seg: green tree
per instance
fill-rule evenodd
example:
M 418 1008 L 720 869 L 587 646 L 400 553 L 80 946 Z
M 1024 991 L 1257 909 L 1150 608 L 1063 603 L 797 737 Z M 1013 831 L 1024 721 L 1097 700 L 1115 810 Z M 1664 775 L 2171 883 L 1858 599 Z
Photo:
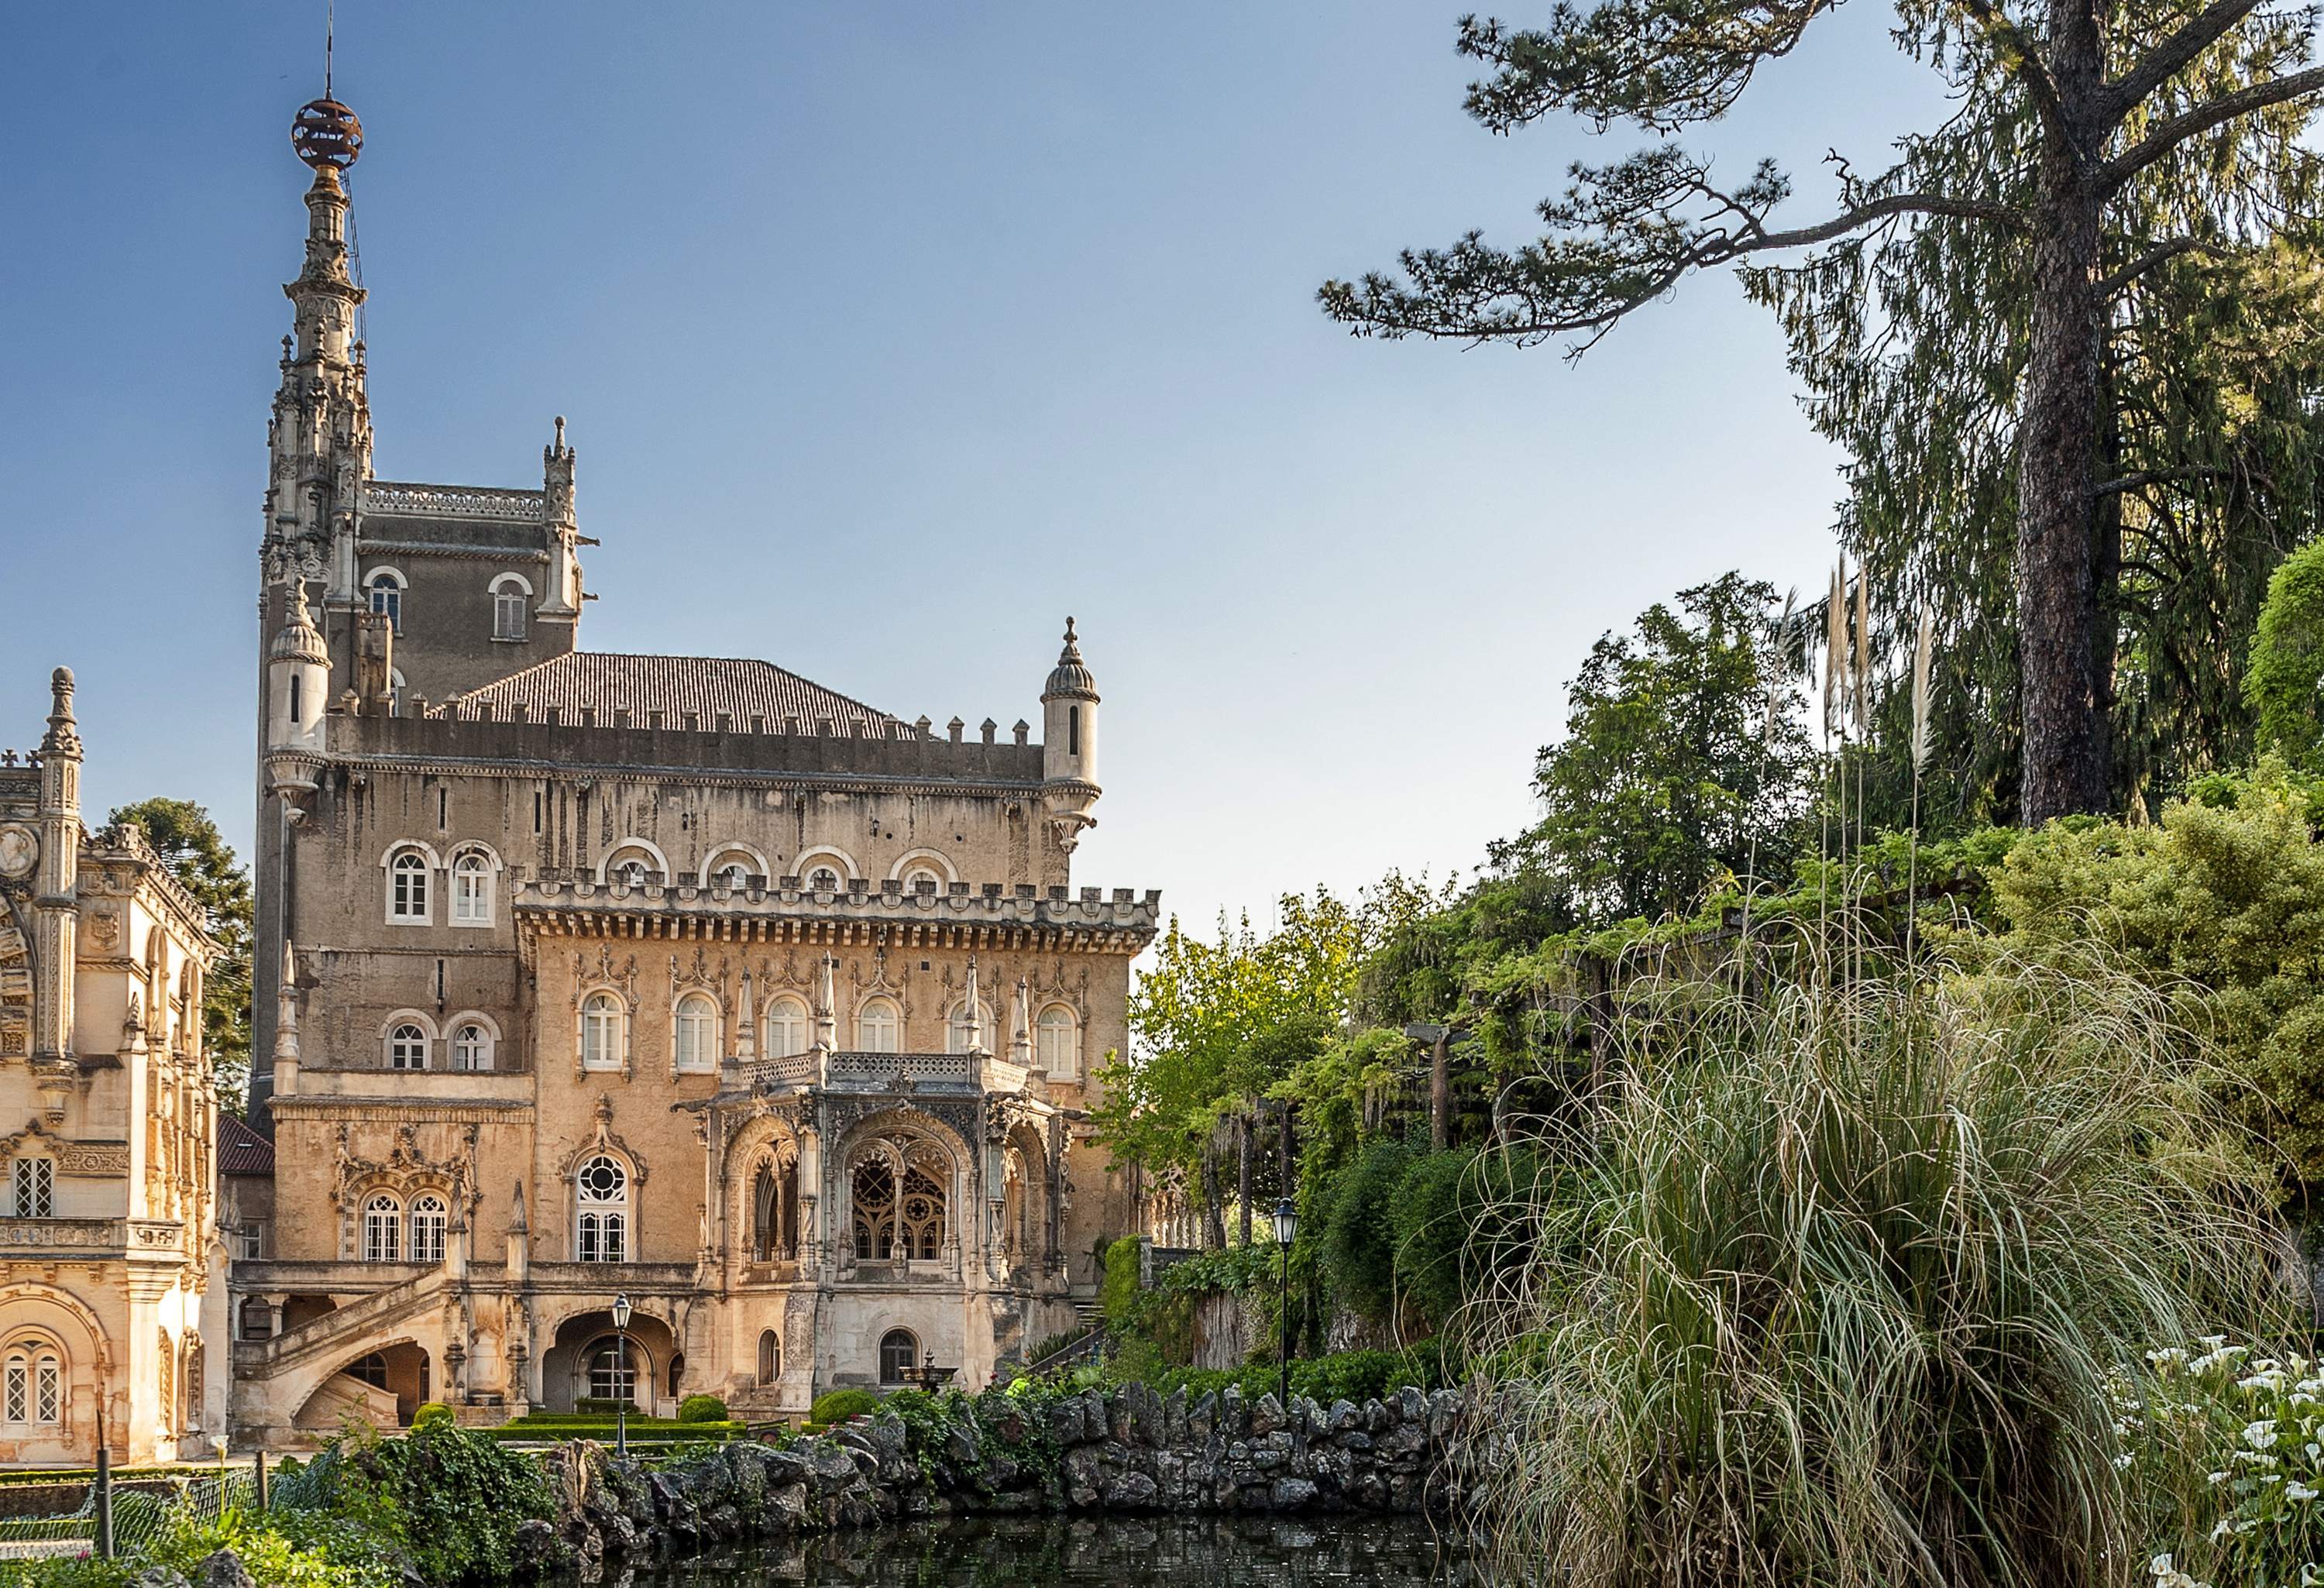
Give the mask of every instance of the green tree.
M 2312 14 L 2262 10 L 2258 0 L 2188 0 L 2142 9 L 2067 0 L 1904 0 L 1893 33 L 1900 50 L 1940 73 L 1960 106 L 1936 131 L 1903 139 L 1895 164 L 1868 178 L 1836 160 L 1837 211 L 1803 226 L 1770 224 L 1792 187 L 1770 161 L 1738 184 L 1715 181 L 1708 159 L 1666 140 L 1605 167 L 1575 166 L 1567 192 L 1540 206 L 1547 235 L 1516 250 L 1489 246 L 1474 232 L 1446 249 L 1406 252 L 1400 279 L 1379 272 L 1322 288 L 1324 309 L 1362 334 L 1535 342 L 1568 337 L 1579 351 L 1698 271 L 1821 248 L 1878 244 L 1875 270 L 1904 272 L 1898 291 L 1918 300 L 1967 293 L 2016 352 L 1984 362 L 2001 431 L 1985 439 L 2015 459 L 2007 512 L 2016 649 L 2021 812 L 2027 820 L 2105 807 L 2109 785 L 2106 720 L 2114 650 L 2107 562 L 2120 477 L 2110 474 L 2107 329 L 2133 290 L 2174 261 L 2264 246 L 2282 198 L 2307 196 L 2312 162 L 2296 143 L 2324 77 L 2308 60 Z M 1466 18 L 1458 42 L 1491 74 L 1470 88 L 1466 108 L 1490 130 L 1508 133 L 1557 114 L 1577 114 L 1602 130 L 1619 120 L 1661 138 L 1724 115 L 1763 66 L 1790 52 L 1827 5 L 1807 0 L 1610 0 L 1587 11 L 1562 5 L 1537 31 Z M 1922 235 L 1960 239 L 1957 247 L 1919 248 Z
M 1535 782 L 1544 808 L 1541 821 L 1497 858 L 1542 876 L 1575 925 L 1691 912 L 1709 890 L 1757 878 L 1788 877 L 1811 798 L 1812 752 L 1797 714 L 1799 698 L 1778 658 L 1773 588 L 1731 573 L 1641 614 L 1636 637 L 1609 634 L 1599 640 L 1570 688 L 1566 735 L 1540 752 Z
M 164 864 L 201 910 L 206 928 L 221 950 L 204 984 L 204 1038 L 224 1106 L 238 1108 L 247 1083 L 251 1045 L 251 1005 L 254 903 L 249 877 L 203 806 L 188 801 L 159 797 L 114 809 L 108 818 L 110 824 L 135 823 Z
M 2319 716 L 2324 704 L 2324 541 L 2317 541 L 2296 552 L 2274 571 L 2256 627 L 2246 685 L 2261 743 L 2313 771 L 2324 726 Z

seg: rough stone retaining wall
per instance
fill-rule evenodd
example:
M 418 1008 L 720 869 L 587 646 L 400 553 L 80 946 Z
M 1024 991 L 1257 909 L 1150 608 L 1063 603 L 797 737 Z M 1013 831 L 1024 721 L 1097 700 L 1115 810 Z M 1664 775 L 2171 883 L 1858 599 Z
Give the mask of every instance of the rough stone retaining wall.
M 1132 1384 L 1107 1395 L 1093 1390 L 977 1422 L 958 1410 L 940 1426 L 885 1414 L 782 1446 L 741 1440 L 690 1461 L 649 1469 L 590 1445 L 568 1446 L 558 1456 L 560 1517 L 556 1525 L 528 1521 L 519 1531 L 520 1557 L 538 1571 L 578 1566 L 586 1574 L 605 1562 L 724 1542 L 945 1513 L 1420 1511 L 1451 1505 L 1451 1464 L 1462 1439 L 1463 1407 L 1456 1392 L 1405 1390 L 1387 1399 L 1323 1406 L 1296 1397 L 1287 1414 L 1271 1394 L 1250 1404 L 1235 1390 L 1191 1401 Z

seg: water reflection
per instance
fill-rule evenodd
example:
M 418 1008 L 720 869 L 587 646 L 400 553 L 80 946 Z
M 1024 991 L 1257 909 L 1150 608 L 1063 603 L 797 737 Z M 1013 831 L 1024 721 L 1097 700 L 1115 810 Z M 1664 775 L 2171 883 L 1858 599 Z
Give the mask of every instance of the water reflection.
M 757 1588 L 762 1584 L 851 1584 L 872 1588 L 1135 1588 L 1152 1583 L 1178 1588 L 1321 1588 L 1327 1584 L 1364 1584 L 1380 1588 L 1508 1588 L 1513 1580 L 1485 1569 L 1467 1545 L 1416 1519 L 1108 1518 L 1094 1519 L 984 1519 L 903 1524 L 872 1531 L 803 1537 L 787 1543 L 711 1550 L 677 1565 L 606 1576 L 603 1588 Z

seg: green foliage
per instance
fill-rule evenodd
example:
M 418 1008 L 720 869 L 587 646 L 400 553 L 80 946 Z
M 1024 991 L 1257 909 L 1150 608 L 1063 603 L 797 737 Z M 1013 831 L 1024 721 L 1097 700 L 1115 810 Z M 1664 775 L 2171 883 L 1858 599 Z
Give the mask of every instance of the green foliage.
M 1430 1391 L 1450 1383 L 1442 1346 L 1434 1342 L 1406 1351 L 1353 1351 L 1292 1360 L 1291 1390 L 1294 1396 L 1305 1396 L 1326 1407 L 1342 1398 L 1360 1406 L 1367 1399 L 1384 1398 L 1408 1385 Z M 1165 1396 L 1183 1388 L 1191 1399 L 1234 1387 L 1249 1400 L 1277 1392 L 1278 1376 L 1271 1341 L 1264 1356 L 1231 1371 L 1161 1366 L 1136 1377 Z M 1122 1373 L 1116 1378 L 1126 1382 L 1132 1375 Z
M 1369 1145 L 1337 1179 L 1322 1239 L 1322 1260 L 1338 1299 L 1369 1319 L 1384 1320 L 1393 1316 L 1397 1291 L 1395 1210 L 1398 1186 L 1411 1166 L 1412 1154 L 1401 1142 L 1383 1139 Z
M 873 1415 L 881 1408 L 882 1397 L 871 1390 L 858 1388 L 832 1390 L 816 1399 L 810 1408 L 809 1421 L 828 1426 L 843 1423 L 855 1417 Z
M 2324 722 L 2319 722 L 2319 691 L 2324 689 L 2324 540 L 2314 541 L 2292 554 L 2273 572 L 2259 615 L 2244 692 L 2255 715 L 2258 742 L 2298 765 L 2318 771 L 2319 739 L 2324 739 Z
M 678 1408 L 677 1419 L 681 1424 L 722 1423 L 729 1421 L 729 1412 L 725 1402 L 715 1395 L 698 1393 L 686 1397 Z
M 178 882 L 191 895 L 221 953 L 204 983 L 203 1013 L 205 1047 L 214 1067 L 222 1106 L 239 1109 L 249 1070 L 254 900 L 248 875 L 204 807 L 187 801 L 159 797 L 113 809 L 108 824 L 135 823 Z
M 2247 777 L 2206 779 L 2190 790 L 2195 798 L 2166 805 L 2158 826 L 2135 828 L 2112 821 L 2059 822 L 2024 837 L 1991 875 L 1997 907 L 2010 928 L 2002 945 L 2017 955 L 2071 959 L 2093 941 L 2105 946 L 2150 984 L 2177 996 L 2244 1086 L 2253 1122 L 2266 1131 L 2301 1183 L 2324 1178 L 2324 849 L 2316 842 L 2316 812 L 2324 799 L 2324 784 L 2269 761 Z
M 456 1415 L 452 1408 L 445 1403 L 431 1401 L 422 1403 L 416 1410 L 410 1426 L 414 1431 L 440 1423 L 456 1423 Z
M 1988 957 L 1963 966 L 1937 955 L 1905 971 L 1865 946 L 1860 977 L 1840 988 L 1815 980 L 1762 1000 L 1736 998 L 1725 966 L 1634 1007 L 1619 1023 L 1620 1088 L 1592 1128 L 1545 1138 L 1570 1167 L 1526 1207 L 1526 1267 L 1482 1320 L 1511 1457 L 1484 1475 L 1503 1541 L 1516 1553 L 1557 1561 L 1579 1581 L 1812 1582 L 1835 1588 L 2015 1582 L 2071 1587 L 2119 1583 L 2145 1535 L 2144 1500 L 2119 1467 L 2113 1387 L 2149 1343 L 2210 1325 L 2256 1334 L 2282 1325 L 2273 1233 L 2252 1192 L 2239 1143 L 2187 1066 L 2189 1039 L 2153 992 L 2097 953 L 2050 968 Z
M 1139 1237 L 1128 1236 L 1109 1244 L 1103 1253 L 1101 1302 L 1105 1320 L 1111 1325 L 1120 1325 L 1130 1320 L 1140 1288 L 1142 1242 Z
M 516 1522 L 554 1515 L 554 1495 L 540 1464 L 484 1431 L 463 1430 L 452 1420 L 436 1419 L 415 1425 L 404 1438 L 343 1441 L 327 1456 L 335 1467 L 324 1487 L 329 1518 L 362 1525 L 409 1554 L 423 1576 L 431 1583 L 484 1582 L 506 1576 L 513 1565 L 509 1550 Z
M 2212 1335 L 2199 1354 L 2172 1346 L 2149 1353 L 2150 1371 L 2126 1379 L 2118 1397 L 2132 1478 L 2158 1497 L 2200 1497 L 2174 1510 L 2160 1510 L 2149 1524 L 2153 1548 L 2171 1558 L 2169 1570 L 2154 1567 L 2155 1588 L 2200 1588 L 2193 1573 L 2221 1583 L 2308 1584 L 2324 1577 L 2324 1379 L 2313 1362 L 2295 1357 L 2279 1361 Z
M 1731 573 L 1676 596 L 1677 611 L 1658 604 L 1639 615 L 1637 639 L 1609 634 L 1600 639 L 1569 688 L 1566 736 L 1541 752 L 1535 777 L 1543 818 L 1500 858 L 1502 864 L 1542 874 L 1550 896 L 1563 900 L 1572 926 L 1598 927 L 1629 919 L 1689 915 L 1712 889 L 1787 875 L 1798 853 L 1812 789 L 1810 747 L 1799 718 L 1800 697 L 1779 647 L 1777 597 L 1772 586 Z

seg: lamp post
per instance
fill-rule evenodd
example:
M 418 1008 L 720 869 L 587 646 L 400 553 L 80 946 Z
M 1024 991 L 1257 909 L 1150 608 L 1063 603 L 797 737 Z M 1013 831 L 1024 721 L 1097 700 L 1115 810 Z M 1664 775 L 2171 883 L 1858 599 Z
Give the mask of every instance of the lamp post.
M 612 1307 L 612 1315 L 617 1334 L 618 1365 L 615 1381 L 622 1390 L 617 1406 L 616 1455 L 626 1457 L 626 1410 L 631 1397 L 632 1378 L 626 1329 L 632 1313 L 632 1306 L 625 1292 L 617 1294 Z
M 1290 1333 L 1287 1279 L 1288 1255 L 1297 1230 L 1297 1214 L 1292 1200 L 1287 1196 L 1279 1201 L 1273 1215 L 1274 1230 L 1280 1250 L 1279 1334 L 1278 1341 L 1279 1390 L 1278 1401 L 1287 1416 L 1289 1408 L 1288 1378 L 1288 1347 Z

